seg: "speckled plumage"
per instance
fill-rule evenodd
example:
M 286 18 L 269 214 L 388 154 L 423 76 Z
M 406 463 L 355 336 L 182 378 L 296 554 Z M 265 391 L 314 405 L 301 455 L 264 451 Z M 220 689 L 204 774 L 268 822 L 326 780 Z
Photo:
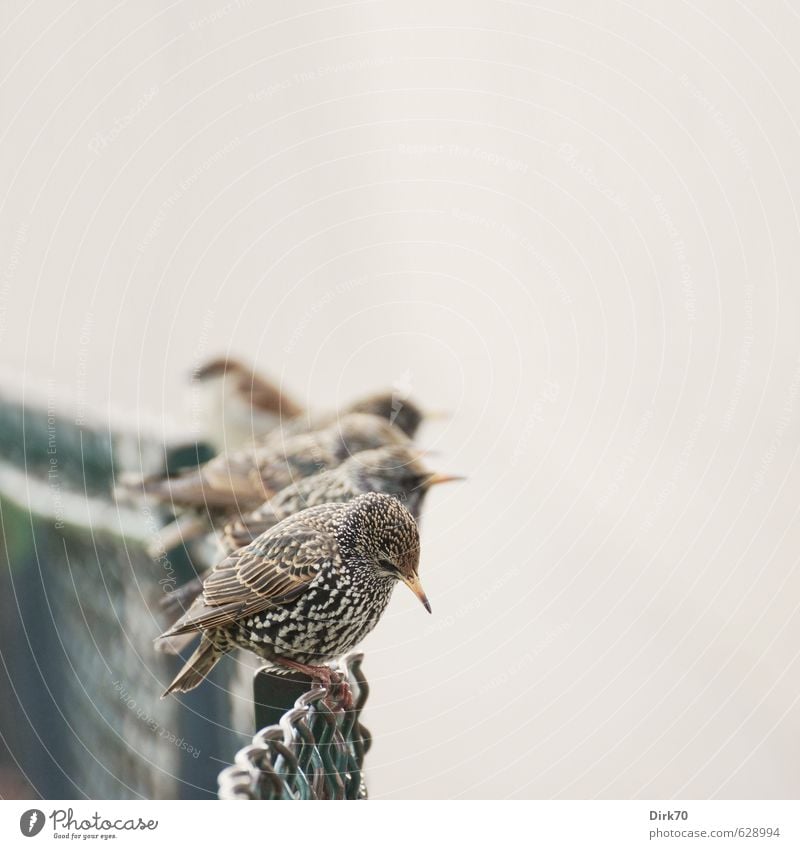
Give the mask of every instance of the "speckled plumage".
M 421 464 L 418 451 L 410 445 L 395 445 L 366 451 L 361 451 L 334 469 L 300 480 L 283 489 L 255 510 L 231 521 L 224 527 L 219 543 L 226 555 L 249 543 L 282 520 L 305 508 L 332 502 L 343 503 L 367 492 L 383 492 L 400 500 L 415 519 L 419 519 L 425 497 L 431 487 L 438 483 L 462 479 L 457 476 L 432 473 Z M 207 572 L 172 591 L 162 604 L 165 610 L 176 615 L 196 598 L 202 588 Z M 173 646 L 165 643 L 164 648 L 180 649 L 180 640 Z
M 386 493 L 399 499 L 418 521 L 427 491 L 436 483 L 459 480 L 458 476 L 435 474 L 426 469 L 420 461 L 419 452 L 410 445 L 394 445 L 357 453 L 336 468 L 303 479 L 285 488 L 254 511 L 230 521 L 224 528 L 219 541 L 225 553 L 230 553 L 247 544 L 285 518 L 305 508 L 332 502 L 342 503 L 368 492 Z M 163 605 L 166 610 L 177 613 L 200 593 L 205 574 L 188 582 L 171 593 Z
M 328 502 L 346 502 L 359 495 L 369 492 L 379 492 L 392 495 L 404 503 L 415 519 L 419 519 L 424 498 L 431 485 L 440 479 L 449 480 L 454 478 L 438 476 L 426 469 L 420 461 L 419 452 L 410 445 L 395 445 L 359 452 L 335 468 L 303 479 L 286 487 L 254 511 L 230 522 L 224 527 L 222 543 L 227 552 L 246 544 L 284 518 L 305 508 Z
M 419 537 L 415 520 L 395 497 L 371 492 L 343 504 L 326 504 L 309 508 L 286 519 L 222 561 L 204 581 L 202 596 L 161 639 L 167 639 L 189 633 L 201 632 L 201 644 L 165 693 L 186 691 L 198 685 L 223 654 L 237 647 L 248 649 L 273 664 L 320 672 L 319 666 L 337 658 L 356 646 L 379 621 L 398 579 L 406 583 L 430 610 L 418 579 Z

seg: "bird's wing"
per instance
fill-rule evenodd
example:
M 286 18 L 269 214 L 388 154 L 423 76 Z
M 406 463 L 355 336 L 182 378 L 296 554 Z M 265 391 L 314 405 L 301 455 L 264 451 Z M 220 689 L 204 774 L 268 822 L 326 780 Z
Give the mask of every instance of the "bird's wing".
M 245 393 L 249 393 L 253 407 L 289 418 L 300 414 L 303 410 L 295 401 L 286 395 L 275 385 L 269 381 L 257 375 L 244 375 L 239 382 L 239 388 Z
M 267 447 L 259 448 L 256 454 L 257 463 L 250 471 L 251 485 L 261 487 L 267 494 L 267 499 L 286 487 L 312 475 L 317 474 L 336 464 L 335 459 L 314 439 L 305 435 L 300 435 L 289 440 L 279 449 Z
M 203 592 L 187 612 L 163 637 L 221 626 L 241 617 L 251 616 L 272 606 L 291 601 L 305 590 L 325 564 L 339 558 L 338 544 L 332 536 L 318 529 L 294 522 L 279 526 L 223 560 L 204 581 Z
M 249 544 L 262 534 L 273 527 L 284 518 L 286 514 L 272 508 L 269 501 L 253 512 L 229 522 L 224 528 L 222 534 L 222 543 L 225 550 L 231 552 Z
M 217 456 L 198 468 L 176 476 L 144 483 L 144 491 L 160 500 L 182 506 L 213 507 L 235 506 L 241 502 L 247 503 L 262 497 L 262 490 L 249 474 L 254 466 L 252 452 L 240 451 Z

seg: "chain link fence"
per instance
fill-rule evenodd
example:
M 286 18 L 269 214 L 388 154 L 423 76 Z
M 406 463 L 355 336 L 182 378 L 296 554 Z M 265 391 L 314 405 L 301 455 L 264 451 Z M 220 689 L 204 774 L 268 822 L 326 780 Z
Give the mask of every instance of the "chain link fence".
M 361 669 L 362 653 L 351 653 L 341 661 L 340 670 L 352 693 L 354 707 L 346 711 L 341 692 L 316 686 L 299 696 L 292 709 L 284 713 L 278 722 L 262 728 L 253 738 L 252 743 L 237 752 L 233 764 L 219 774 L 219 798 L 226 800 L 309 800 L 365 799 L 367 794 L 362 772 L 365 755 L 371 745 L 371 737 L 359 719 L 369 691 Z M 257 705 L 260 686 L 267 688 L 273 701 L 280 700 L 283 692 L 274 675 L 257 673 L 255 687 Z

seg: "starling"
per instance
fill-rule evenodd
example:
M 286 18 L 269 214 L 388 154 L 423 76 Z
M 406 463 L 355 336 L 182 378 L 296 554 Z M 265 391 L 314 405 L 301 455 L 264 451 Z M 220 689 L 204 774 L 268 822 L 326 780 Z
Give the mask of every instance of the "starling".
M 287 517 L 309 507 L 332 502 L 342 503 L 368 492 L 385 493 L 399 499 L 418 521 L 426 493 L 433 485 L 464 479 L 459 476 L 432 473 L 421 464 L 418 452 L 409 445 L 395 445 L 357 453 L 335 468 L 301 480 L 285 488 L 256 510 L 243 517 L 232 520 L 224 527 L 221 542 L 226 554 L 248 544 Z M 162 607 L 168 612 L 176 613 L 200 593 L 206 574 L 190 581 L 169 594 Z
M 380 417 L 361 413 L 352 413 L 319 431 L 297 434 L 277 444 L 254 445 L 244 449 L 219 455 L 201 466 L 174 477 L 151 478 L 127 484 L 129 490 L 137 489 L 152 498 L 177 507 L 201 510 L 208 515 L 212 524 L 227 520 L 233 514 L 251 511 L 285 487 L 298 480 L 335 467 L 355 453 L 386 445 L 410 445 L 404 433 Z M 162 551 L 208 530 L 208 523 L 196 515 L 163 528 L 152 551 Z
M 308 507 L 330 502 L 345 502 L 367 492 L 379 492 L 395 496 L 405 505 L 415 519 L 419 519 L 424 499 L 431 486 L 440 483 L 462 480 L 462 476 L 448 475 L 431 472 L 422 465 L 418 451 L 409 445 L 394 445 L 357 453 L 335 468 L 301 480 L 286 487 L 254 511 L 231 521 L 224 527 L 222 544 L 228 552 L 247 544 L 286 517 Z
M 273 430 L 284 420 L 298 419 L 304 409 L 272 381 L 256 372 L 240 361 L 229 357 L 220 357 L 211 360 L 201 366 L 193 373 L 193 377 L 201 391 L 201 414 L 206 421 L 206 436 L 214 448 L 219 451 L 236 449 Z
M 400 397 L 395 391 L 391 393 L 378 393 L 368 396 L 353 403 L 348 408 L 348 412 L 366 413 L 376 415 L 386 419 L 405 433 L 408 437 L 413 439 L 422 421 L 426 416 L 417 405 L 408 399 Z
M 300 671 L 325 684 L 331 684 L 331 669 L 323 665 L 338 658 L 357 645 L 376 625 L 398 580 L 408 585 L 430 613 L 430 606 L 418 578 L 419 536 L 415 519 L 395 497 L 370 492 L 343 504 L 323 504 L 294 514 L 220 562 L 204 582 L 202 595 L 161 639 L 200 632 L 200 645 L 164 693 L 185 692 L 197 686 L 224 654 L 236 648 L 245 648 L 267 661 L 269 666 Z
M 298 434 L 287 439 L 280 445 L 254 445 L 244 449 L 219 455 L 201 466 L 174 477 L 150 479 L 143 482 L 145 492 L 159 500 L 179 506 L 217 508 L 253 508 L 296 480 L 336 467 L 354 453 L 386 445 L 408 445 L 408 437 L 381 418 L 365 414 L 351 414 L 322 430 Z
M 328 426 L 335 423 L 338 419 L 351 413 L 363 413 L 377 416 L 386 420 L 402 431 L 410 438 L 414 437 L 423 419 L 439 417 L 438 413 L 425 413 L 413 402 L 408 399 L 398 397 L 397 393 L 388 391 L 371 394 L 351 403 L 341 411 L 320 416 L 305 413 L 290 419 L 283 418 L 276 428 L 264 438 L 272 443 L 309 430 Z

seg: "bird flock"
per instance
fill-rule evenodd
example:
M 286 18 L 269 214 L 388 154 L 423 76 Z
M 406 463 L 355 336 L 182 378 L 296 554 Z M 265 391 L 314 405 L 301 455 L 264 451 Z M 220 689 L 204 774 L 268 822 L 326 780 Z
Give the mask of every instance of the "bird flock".
M 213 540 L 213 566 L 167 596 L 163 608 L 177 621 L 156 640 L 158 649 L 176 654 L 199 636 L 199 644 L 163 695 L 188 691 L 199 685 L 223 655 L 235 649 L 250 650 L 275 670 L 297 670 L 330 687 L 333 673 L 330 664 L 355 647 L 377 624 L 398 581 L 407 585 L 430 613 L 430 606 L 419 579 L 419 519 L 426 493 L 436 484 L 462 479 L 428 471 L 423 453 L 412 441 L 425 416 L 414 403 L 392 391 L 370 395 L 334 413 L 318 414 L 306 410 L 267 379 L 236 360 L 219 357 L 195 371 L 196 386 L 203 394 L 209 441 L 220 452 L 208 462 L 177 474 L 125 480 L 122 491 L 168 506 L 175 516 L 149 548 L 154 555 L 191 540 Z

